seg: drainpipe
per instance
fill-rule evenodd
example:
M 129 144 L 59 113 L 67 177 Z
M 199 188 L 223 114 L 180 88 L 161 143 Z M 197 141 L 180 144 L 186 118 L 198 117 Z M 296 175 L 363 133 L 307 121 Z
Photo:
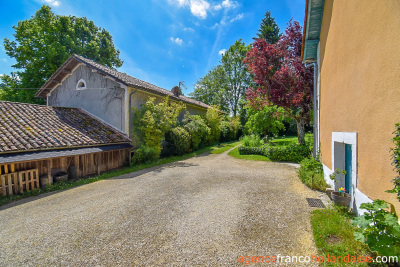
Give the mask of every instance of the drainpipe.
M 310 67 L 308 66 L 313 65 L 314 69 L 313 90 L 313 122 L 314 120 L 313 127 L 314 138 L 313 143 L 313 155 L 316 160 L 318 156 L 318 136 L 319 136 L 318 129 L 319 129 L 318 122 L 318 116 L 317 93 L 317 81 L 318 77 L 317 76 L 318 70 L 318 66 L 317 62 L 309 62 L 311 63 L 306 63 L 305 67 Z
M 129 108 L 128 112 L 129 118 L 129 123 L 128 127 L 129 131 L 128 134 L 130 138 L 131 136 L 131 118 L 130 118 L 132 102 L 131 99 L 132 95 L 137 92 L 137 89 L 136 89 L 130 93 L 129 96 Z

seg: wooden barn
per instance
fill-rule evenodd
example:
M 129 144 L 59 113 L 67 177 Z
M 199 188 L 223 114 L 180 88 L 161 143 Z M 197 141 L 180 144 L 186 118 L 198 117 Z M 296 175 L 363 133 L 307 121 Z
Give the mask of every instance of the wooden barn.
M 61 176 L 65 179 L 75 179 L 118 168 L 122 166 L 129 165 L 130 159 L 131 143 L 128 137 L 114 128 L 79 108 L 66 108 L 0 101 L 0 195 L 7 195 L 16 194 L 51 183 Z

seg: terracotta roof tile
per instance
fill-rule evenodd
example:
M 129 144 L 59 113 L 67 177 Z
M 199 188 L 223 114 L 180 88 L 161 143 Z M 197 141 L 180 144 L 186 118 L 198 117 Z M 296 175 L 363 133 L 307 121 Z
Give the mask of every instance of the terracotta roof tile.
M 124 143 L 130 143 L 130 139 L 110 126 L 102 122 L 80 109 L 72 108 L 54 107 L 4 101 L 0 101 L 0 152 L 15 152 L 56 148 L 79 147 L 111 144 Z

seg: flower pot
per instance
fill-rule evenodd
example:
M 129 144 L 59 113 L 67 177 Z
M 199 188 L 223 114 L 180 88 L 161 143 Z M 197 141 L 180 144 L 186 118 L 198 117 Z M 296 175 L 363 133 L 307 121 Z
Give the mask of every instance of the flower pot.
M 344 196 L 340 196 L 342 195 L 338 192 L 337 191 L 331 192 L 331 196 L 333 203 L 340 206 L 344 206 L 348 207 L 350 205 L 351 199 L 351 195 L 344 193 Z

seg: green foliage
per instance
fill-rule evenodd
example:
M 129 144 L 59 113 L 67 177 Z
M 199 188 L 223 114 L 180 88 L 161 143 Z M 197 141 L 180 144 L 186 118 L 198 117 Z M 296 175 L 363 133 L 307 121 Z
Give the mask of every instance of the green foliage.
M 264 39 L 269 43 L 273 44 L 277 42 L 279 40 L 280 36 L 279 31 L 280 33 L 280 29 L 275 20 L 276 19 L 271 16 L 271 11 L 267 10 L 262 21 L 260 25 L 260 29 L 259 29 L 257 34 L 257 38 L 252 38 L 255 39 L 260 39 L 260 38 Z
M 170 102 L 168 97 L 165 97 L 163 101 L 155 105 L 155 98 L 150 97 L 141 109 L 133 109 L 134 113 L 133 120 L 133 128 L 135 132 L 134 135 L 138 137 L 146 146 L 155 148 L 157 150 L 158 156 L 160 155 L 162 146 L 161 146 L 167 132 L 177 125 L 177 119 L 181 111 L 187 107 L 181 102 Z
M 229 105 L 225 97 L 226 93 L 229 89 L 227 81 L 226 73 L 222 65 L 218 65 L 212 69 L 203 77 L 199 79 L 194 87 L 194 91 L 189 95 L 197 100 L 210 105 L 214 105 L 218 106 L 220 110 L 229 113 L 230 111 Z
M 238 150 L 240 155 L 259 155 L 266 156 L 266 152 L 264 147 L 254 147 L 242 146 L 238 148 Z
M 166 134 L 165 139 L 167 143 L 167 152 L 168 154 L 177 155 L 181 155 L 189 151 L 190 147 L 190 141 L 191 143 L 190 134 L 182 127 L 179 126 L 172 129 L 168 132 Z
M 242 141 L 244 147 L 259 147 L 263 145 L 263 142 L 260 136 L 256 134 L 253 134 L 249 135 L 242 136 L 240 140 Z
M 320 255 L 324 255 L 324 254 L 336 257 L 350 255 L 371 256 L 367 246 L 363 243 L 355 240 L 353 235 L 355 228 L 349 221 L 354 217 L 343 209 L 329 207 L 331 208 L 319 209 L 313 210 L 311 213 L 311 223 L 316 247 L 317 247 Z M 350 266 L 350 264 L 345 262 L 339 263 L 324 263 L 323 266 Z M 357 263 L 351 263 L 351 266 L 366 266 L 365 262 L 357 265 Z
M 22 71 L 17 71 L 14 76 L 3 76 L 3 88 L 40 88 L 51 75 L 74 53 L 78 54 L 85 57 L 112 68 L 122 66 L 122 62 L 119 57 L 119 50 L 115 49 L 112 37 L 105 29 L 97 27 L 93 21 L 89 21 L 86 17 L 81 18 L 73 16 L 55 15 L 49 6 L 43 5 L 30 19 L 19 21 L 17 26 L 13 26 L 15 40 L 4 39 L 4 49 L 7 55 L 14 59 L 16 63 L 13 67 Z M 18 90 L 18 92 L 11 90 L 4 90 L 0 95 L 2 100 L 18 101 L 23 102 L 37 102 L 38 100 L 34 98 L 35 90 Z
M 221 133 L 220 137 L 220 141 L 223 142 L 235 140 L 237 140 L 238 131 L 239 131 L 241 126 L 240 123 L 240 118 L 237 116 L 222 121 L 220 125 Z
M 309 187 L 313 189 L 316 189 L 321 191 L 325 191 L 327 185 L 324 178 L 323 169 L 322 163 L 320 161 L 316 160 L 312 157 L 311 157 L 303 159 L 300 163 L 300 167 L 298 173 L 299 177 L 302 181 L 304 183 Z
M 221 113 L 218 109 L 218 108 L 214 106 L 215 107 L 208 108 L 207 112 L 205 116 L 205 121 L 207 125 L 210 129 L 210 133 L 208 142 L 211 144 L 212 143 L 220 141 L 221 129 L 220 125 L 222 120 Z
M 220 106 L 221 110 L 225 111 L 235 116 L 239 114 L 242 107 L 241 102 L 245 97 L 246 88 L 249 88 L 252 83 L 251 77 L 243 61 L 251 46 L 247 45 L 240 39 L 235 42 L 223 55 L 220 64 L 207 73 L 207 75 L 199 80 L 195 85 L 195 89 L 191 96 L 196 99 L 210 105 L 216 105 Z
M 396 123 L 395 126 L 395 131 L 392 133 L 396 135 L 395 136 L 392 140 L 394 144 L 394 148 L 391 149 L 392 155 L 392 164 L 395 168 L 396 173 L 397 175 L 392 181 L 395 187 L 391 190 L 386 191 L 390 193 L 395 193 L 397 194 L 397 198 L 400 202 L 400 123 Z
M 141 145 L 139 148 L 134 151 L 134 154 L 132 158 L 132 163 L 137 164 L 152 162 L 158 159 L 159 155 L 159 149 L 158 151 L 157 147 L 152 147 L 144 145 Z
M 210 129 L 199 115 L 191 115 L 187 112 L 185 115 L 183 120 L 182 120 L 185 130 L 189 132 L 191 140 L 191 146 L 194 150 L 196 149 L 201 145 L 203 145 L 207 143 L 209 139 L 208 137 L 210 134 Z
M 290 144 L 291 145 L 283 146 L 268 146 L 266 149 L 266 156 L 273 161 L 294 162 L 300 163 L 303 159 L 310 157 L 311 153 L 311 151 L 310 147 L 306 145 Z
M 257 110 L 252 107 L 251 106 L 247 107 L 248 115 L 248 120 L 245 126 L 247 133 L 256 133 L 261 136 L 277 135 L 279 131 L 284 129 L 284 123 L 283 125 L 284 118 L 283 114 L 285 112 L 283 108 L 279 108 L 274 105 L 265 105 L 261 109 Z
M 374 200 L 373 203 L 362 203 L 360 208 L 368 210 L 361 216 L 354 219 L 354 225 L 358 226 L 358 229 L 354 233 L 356 240 L 366 243 L 372 251 L 384 256 L 400 255 L 400 226 L 396 215 L 387 211 L 388 207 L 388 203 L 383 200 Z

